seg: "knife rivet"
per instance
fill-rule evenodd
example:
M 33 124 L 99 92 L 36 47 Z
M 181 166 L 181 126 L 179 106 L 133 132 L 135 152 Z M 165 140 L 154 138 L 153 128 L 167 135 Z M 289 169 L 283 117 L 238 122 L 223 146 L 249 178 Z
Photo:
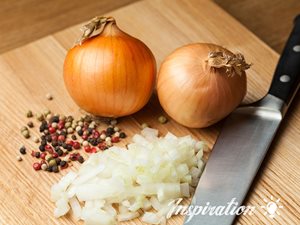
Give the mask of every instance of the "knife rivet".
M 293 51 L 296 52 L 300 52 L 300 45 L 296 45 L 293 47 Z
M 290 81 L 290 76 L 288 75 L 281 75 L 280 77 L 280 81 L 285 83 Z

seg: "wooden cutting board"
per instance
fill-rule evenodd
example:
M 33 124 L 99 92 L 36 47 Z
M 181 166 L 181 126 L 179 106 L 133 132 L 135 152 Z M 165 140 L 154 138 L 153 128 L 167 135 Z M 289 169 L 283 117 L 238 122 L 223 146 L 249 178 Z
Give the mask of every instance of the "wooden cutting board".
M 0 158 L 0 224 L 11 225 L 24 224 L 83 224 L 75 221 L 72 215 L 58 219 L 53 218 L 54 205 L 50 200 L 50 187 L 62 177 L 67 171 L 57 174 L 41 172 L 35 172 L 32 168 L 33 159 L 28 153 L 22 162 L 17 162 L 16 158 L 20 146 L 25 144 L 29 150 L 36 149 L 37 145 L 31 140 L 24 140 L 19 131 L 21 126 L 28 121 L 24 114 L 29 108 L 35 112 L 43 112 L 47 107 L 56 113 L 70 114 L 78 117 L 82 113 L 69 96 L 64 86 L 62 76 L 62 66 L 67 49 L 71 47 L 80 34 L 79 25 L 46 37 L 22 47 L 6 53 L 0 56 L 0 122 L 0 143 L 2 156 Z M 150 47 L 155 55 L 159 66 L 162 60 L 176 48 L 185 44 L 195 42 L 212 42 L 226 47 L 235 52 L 242 52 L 248 61 L 253 63 L 253 67 L 248 71 L 248 92 L 245 103 L 254 101 L 262 97 L 267 92 L 278 57 L 276 53 L 230 16 L 210 1 L 188 0 L 144 0 L 106 14 L 115 17 L 121 29 L 142 40 Z M 280 198 L 280 202 L 284 208 L 279 211 L 281 215 L 272 219 L 265 215 L 263 209 L 259 209 L 251 216 L 240 216 L 236 224 L 286 224 L 293 225 L 300 224 L 300 152 L 299 145 L 300 107 L 295 101 L 293 106 L 290 110 L 274 141 L 268 156 L 246 200 L 245 204 L 259 207 L 267 204 L 263 201 L 271 197 Z M 140 131 L 139 124 L 145 122 L 160 130 L 161 134 L 170 131 L 180 136 L 189 134 L 198 139 L 204 140 L 212 147 L 220 130 L 221 123 L 206 129 L 188 129 L 171 120 L 168 124 L 162 125 L 157 122 L 157 117 L 163 113 L 155 95 L 144 109 L 132 116 L 120 119 L 119 126 L 131 135 Z M 178 216 L 171 219 L 168 224 L 183 224 L 183 218 Z M 55 100 L 47 101 L 45 97 L 48 92 L 53 94 Z M 138 219 L 124 224 L 143 224 Z M 70 169 L 77 170 L 77 164 Z

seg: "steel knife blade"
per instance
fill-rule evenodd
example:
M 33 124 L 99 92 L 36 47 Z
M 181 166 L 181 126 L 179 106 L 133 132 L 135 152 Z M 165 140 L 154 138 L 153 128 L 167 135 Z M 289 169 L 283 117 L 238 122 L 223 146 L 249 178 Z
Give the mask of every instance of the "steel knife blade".
M 221 132 L 217 140 L 201 177 L 184 223 L 190 225 L 229 225 L 233 223 L 238 212 L 230 211 L 224 212 L 231 203 L 231 210 L 237 209 L 241 206 L 254 179 L 266 154 L 274 136 L 283 119 L 288 108 L 299 88 L 300 78 L 300 16 L 296 17 L 293 29 L 278 63 L 271 86 L 267 95 L 259 101 L 250 105 L 237 108 L 225 121 Z M 218 206 L 219 212 L 215 212 Z

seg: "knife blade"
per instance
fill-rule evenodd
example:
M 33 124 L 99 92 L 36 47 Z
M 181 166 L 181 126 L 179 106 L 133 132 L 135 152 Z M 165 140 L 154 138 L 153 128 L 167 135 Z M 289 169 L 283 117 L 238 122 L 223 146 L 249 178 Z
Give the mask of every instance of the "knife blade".
M 184 224 L 195 225 L 229 225 L 233 223 L 236 215 L 242 212 L 236 209 L 241 206 L 266 154 L 274 136 L 279 127 L 288 107 L 292 101 L 299 88 L 300 78 L 300 15 L 295 20 L 294 26 L 275 71 L 272 83 L 268 93 L 264 98 L 259 101 L 249 105 L 237 108 L 225 121 L 221 132 L 218 138 L 201 177 L 187 215 Z M 231 207 L 226 211 L 230 205 Z

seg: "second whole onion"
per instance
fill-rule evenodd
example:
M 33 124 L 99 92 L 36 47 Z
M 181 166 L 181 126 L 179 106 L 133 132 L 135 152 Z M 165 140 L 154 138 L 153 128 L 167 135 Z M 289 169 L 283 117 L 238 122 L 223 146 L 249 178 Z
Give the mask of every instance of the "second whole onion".
M 156 64 L 155 59 L 150 49 L 142 42 L 119 29 L 113 17 L 97 17 L 84 27 L 84 32 L 79 44 L 70 49 L 65 59 L 64 68 L 64 78 L 65 84 L 69 93 L 73 99 L 81 108 L 90 113 L 97 116 L 112 117 L 117 117 L 129 115 L 138 111 L 148 102 L 154 88 L 156 72 Z M 99 34 L 92 36 L 96 30 Z
M 219 121 L 225 117 L 237 107 L 241 102 L 246 94 L 247 86 L 245 70 L 251 66 L 245 62 L 243 55 L 239 54 L 234 54 L 228 50 L 220 46 L 206 43 L 198 43 L 184 46 L 177 49 L 166 58 L 162 64 L 158 76 L 157 89 L 159 100 L 163 108 L 169 116 L 182 125 L 193 128 L 201 128 L 209 126 Z

